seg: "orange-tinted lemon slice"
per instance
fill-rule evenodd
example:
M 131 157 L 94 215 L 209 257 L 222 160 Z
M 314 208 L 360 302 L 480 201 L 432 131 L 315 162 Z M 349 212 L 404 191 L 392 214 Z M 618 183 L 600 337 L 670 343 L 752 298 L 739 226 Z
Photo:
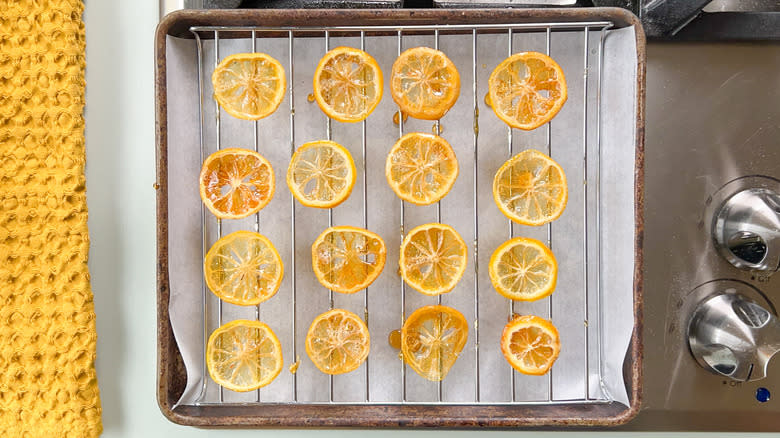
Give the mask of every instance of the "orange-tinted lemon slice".
M 384 267 L 386 256 L 386 250 L 384 242 L 380 236 L 367 230 L 348 226 L 339 226 L 326 229 L 315 241 L 312 246 L 312 262 L 314 273 L 321 284 L 327 288 L 340 293 L 350 294 L 366 288 L 378 277 Z
M 560 341 L 558 332 L 551 322 L 540 317 L 532 315 L 516 316 L 505 326 L 501 339 L 501 349 L 504 356 L 513 368 L 522 373 L 532 375 L 543 375 L 550 369 L 560 352 Z
M 268 204 L 273 196 L 275 188 L 275 177 L 270 163 L 261 155 L 253 151 L 237 148 L 228 148 L 213 153 L 204 161 L 200 175 L 200 196 L 207 208 L 217 217 L 223 219 L 239 219 L 256 213 Z
M 536 52 L 525 52 L 515 54 L 507 58 L 497 66 L 490 76 L 488 83 L 491 106 L 497 116 L 511 127 L 527 130 L 532 130 L 551 120 L 559 111 L 567 99 L 567 89 L 565 76 L 559 65 L 547 55 Z

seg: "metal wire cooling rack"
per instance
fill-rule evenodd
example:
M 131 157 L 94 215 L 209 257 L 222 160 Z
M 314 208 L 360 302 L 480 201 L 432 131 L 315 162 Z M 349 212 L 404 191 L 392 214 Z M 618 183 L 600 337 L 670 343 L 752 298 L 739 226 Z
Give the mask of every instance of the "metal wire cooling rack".
M 613 23 L 606 21 L 509 24 L 303 27 L 254 27 L 198 26 L 189 28 L 196 39 L 200 101 L 200 159 L 223 146 L 224 133 L 220 108 L 208 94 L 208 77 L 222 58 L 220 48 L 238 40 L 249 40 L 252 52 L 264 50 L 265 41 L 273 41 L 286 52 L 286 59 L 280 58 L 288 74 L 289 155 L 298 147 L 296 126 L 322 124 L 322 136 L 330 140 L 333 136 L 332 119 L 296 116 L 296 104 L 300 106 L 301 86 L 312 80 L 296 73 L 296 51 L 307 51 L 320 46 L 319 56 L 331 49 L 335 38 L 366 51 L 367 40 L 387 43 L 395 39 L 398 54 L 413 44 L 440 47 L 441 42 L 452 39 L 450 46 L 470 40 L 470 56 L 453 57 L 460 69 L 465 62 L 469 68 L 471 120 L 447 120 L 445 136 L 451 131 L 471 131 L 471 157 L 460 155 L 461 175 L 471 171 L 472 240 L 470 250 L 472 320 L 467 348 L 461 356 L 458 375 L 437 383 L 416 379 L 410 387 L 408 367 L 401 361 L 391 366 L 373 361 L 375 348 L 390 348 L 382 342 L 388 333 L 372 331 L 372 353 L 361 368 L 342 377 L 334 386 L 334 376 L 328 376 L 325 388 L 310 389 L 308 385 L 322 385 L 322 379 L 307 379 L 294 372 L 284 381 L 256 391 L 252 397 L 228 391 L 205 377 L 196 405 L 277 403 L 338 404 L 410 403 L 417 404 L 515 404 L 520 405 L 597 403 L 612 400 L 599 384 L 602 373 L 602 312 L 599 273 L 601 256 L 598 184 L 588 185 L 588 181 L 597 181 L 601 140 L 599 130 L 604 38 Z M 480 187 L 480 178 L 496 170 L 480 166 L 480 144 L 493 148 L 503 142 L 506 160 L 528 143 L 517 138 L 526 135 L 494 124 L 492 129 L 481 128 L 479 90 L 485 87 L 484 61 L 528 49 L 517 41 L 530 37 L 544 46 L 537 48 L 558 60 L 579 56 L 580 67 L 566 69 L 570 98 L 566 106 L 576 106 L 577 127 L 549 122 L 535 134 L 538 147 L 552 157 L 579 156 L 582 185 L 574 177 L 569 179 L 570 199 L 579 195 L 581 211 L 570 214 L 569 227 L 578 232 L 580 279 L 570 279 L 577 310 L 570 303 L 554 301 L 560 292 L 539 303 L 527 305 L 503 299 L 505 311 L 500 316 L 492 305 L 487 316 L 479 304 L 497 293 L 486 289 L 485 245 L 480 236 L 479 210 L 492 202 Z M 558 359 L 569 362 L 559 377 L 558 362 L 546 376 L 533 378 L 517 374 L 502 358 L 497 341 L 480 338 L 480 326 L 499 320 L 500 324 L 516 312 L 539 314 L 565 326 L 560 335 L 580 340 L 585 343 L 578 357 Z M 286 314 L 262 315 L 263 303 L 254 308 L 254 319 L 289 325 L 290 339 L 281 339 L 287 358 L 307 360 L 300 347 L 309 321 L 301 320 L 298 281 L 301 267 L 296 264 L 296 250 L 306 254 L 310 243 L 297 240 L 296 201 L 290 194 L 289 254 L 283 254 L 290 288 L 283 287 L 273 299 L 285 301 Z M 367 121 L 360 123 L 358 171 L 362 173 L 362 186 L 351 195 L 362 196 L 362 224 L 353 224 L 369 229 L 370 196 L 366 158 L 375 155 L 383 161 L 389 146 L 368 142 Z M 553 234 L 556 222 L 533 230 L 507 222 L 506 232 L 490 231 L 511 238 L 519 234 L 541 238 L 554 252 L 560 247 L 571 252 L 572 246 L 565 234 Z M 212 330 L 224 323 L 225 304 L 211 294 L 203 282 L 204 344 Z M 203 253 L 223 234 L 223 223 L 202 209 Z M 371 305 L 374 286 L 349 298 L 352 307 L 361 307 L 368 325 L 370 312 L 387 311 Z M 399 290 L 382 293 L 398 293 L 398 328 L 409 313 L 410 298 L 403 281 L 399 281 Z M 252 129 L 255 151 L 262 152 L 260 122 L 241 121 L 242 129 Z M 401 210 L 397 222 L 399 243 L 406 229 L 410 208 L 396 198 Z M 553 125 L 565 135 L 579 129 L 578 143 L 553 141 Z M 565 39 L 560 56 L 551 50 L 556 38 Z M 482 38 L 490 40 L 489 57 L 479 49 Z M 436 222 L 442 222 L 442 201 L 434 205 Z M 253 230 L 261 232 L 261 213 L 254 216 Z M 389 254 L 384 275 L 392 275 L 394 265 Z M 335 308 L 334 291 L 328 291 L 328 308 Z M 327 227 L 334 224 L 333 209 L 327 210 Z M 380 106 L 394 106 L 387 92 Z M 441 121 L 434 122 L 434 133 L 443 133 Z M 398 137 L 403 136 L 406 123 L 398 123 Z M 580 328 L 564 322 L 582 319 Z M 344 394 L 338 394 L 346 379 L 350 379 Z M 581 96 L 581 102 L 573 102 L 572 95 Z M 442 295 L 432 299 L 441 305 Z M 469 235 L 459 230 L 468 242 Z M 272 241 L 286 236 L 274 235 Z

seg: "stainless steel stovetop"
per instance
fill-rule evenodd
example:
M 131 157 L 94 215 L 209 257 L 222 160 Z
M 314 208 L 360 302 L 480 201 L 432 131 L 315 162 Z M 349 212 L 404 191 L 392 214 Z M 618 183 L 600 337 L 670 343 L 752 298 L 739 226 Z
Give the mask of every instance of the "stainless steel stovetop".
M 693 289 L 714 279 L 733 279 L 742 281 L 762 292 L 773 306 L 780 307 L 780 274 L 766 277 L 737 269 L 718 254 L 708 232 L 713 208 L 707 202 L 728 182 L 747 175 L 763 175 L 780 179 L 780 44 L 676 43 L 652 43 L 648 45 L 647 68 L 644 329 L 644 354 L 645 358 L 643 408 L 637 418 L 624 428 L 632 430 L 701 430 L 780 431 L 780 361 L 770 362 L 765 380 L 741 383 L 712 374 L 698 365 L 688 350 L 686 330 L 692 306 L 699 297 Z M 766 395 L 765 388 L 771 396 L 767 402 L 760 402 Z

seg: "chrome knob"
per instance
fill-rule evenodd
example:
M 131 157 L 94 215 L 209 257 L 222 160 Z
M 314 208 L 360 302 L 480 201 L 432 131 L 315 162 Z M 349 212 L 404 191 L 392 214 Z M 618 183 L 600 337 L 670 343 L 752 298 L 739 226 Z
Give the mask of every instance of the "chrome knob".
M 730 263 L 741 269 L 773 272 L 780 269 L 780 195 L 772 190 L 765 188 L 749 188 L 736 193 L 724 201 L 715 215 L 712 231 L 718 250 Z
M 759 380 L 765 377 L 767 365 L 774 354 L 780 351 L 780 322 L 773 314 L 755 302 L 741 294 L 724 292 L 710 297 L 699 304 L 692 315 L 688 328 L 688 341 L 693 356 L 701 366 L 717 374 L 739 381 Z

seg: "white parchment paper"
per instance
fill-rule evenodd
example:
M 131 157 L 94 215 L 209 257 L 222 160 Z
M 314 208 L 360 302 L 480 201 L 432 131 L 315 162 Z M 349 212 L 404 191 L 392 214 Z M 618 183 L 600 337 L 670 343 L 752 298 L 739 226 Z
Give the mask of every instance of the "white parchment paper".
M 621 370 L 633 327 L 634 217 L 634 181 L 637 55 L 633 28 L 609 30 L 605 40 L 600 98 L 598 78 L 599 31 L 589 32 L 586 86 L 583 32 L 553 32 L 549 49 L 568 77 L 568 101 L 550 124 L 529 132 L 514 130 L 513 153 L 532 147 L 546 152 L 549 128 L 552 157 L 562 165 L 568 177 L 569 199 L 565 212 L 550 228 L 551 245 L 559 264 L 558 286 L 551 300 L 515 304 L 514 312 L 550 317 L 561 333 L 562 351 L 549 376 L 533 377 L 514 373 L 516 401 L 584 399 L 586 387 L 590 397 L 629 404 Z M 509 222 L 492 202 L 492 175 L 509 156 L 506 127 L 484 103 L 489 73 L 508 53 L 508 35 L 479 35 L 477 47 L 477 101 L 480 111 L 475 176 L 471 35 L 441 35 L 440 48 L 457 64 L 462 84 L 460 99 L 442 120 L 443 136 L 453 145 L 462 170 L 452 190 L 441 202 L 442 221 L 454 227 L 469 244 L 469 268 L 455 290 L 442 297 L 442 303 L 462 311 L 471 325 L 468 343 L 442 385 L 443 402 L 475 403 L 479 369 L 479 403 L 511 403 L 512 371 L 499 350 L 499 337 L 510 312 L 509 302 L 493 290 L 486 270 L 491 253 L 509 237 Z M 382 236 L 388 248 L 387 264 L 381 276 L 366 290 L 352 295 L 335 294 L 335 305 L 362 315 L 367 292 L 371 351 L 368 362 L 349 374 L 334 377 L 334 401 L 363 402 L 367 392 L 371 402 L 410 402 L 436 402 L 439 387 L 406 368 L 404 388 L 399 355 L 387 342 L 388 333 L 401 327 L 401 281 L 397 273 L 401 206 L 384 179 L 385 155 L 399 135 L 392 118 L 397 110 L 386 83 L 397 52 L 397 38 L 366 36 L 365 49 L 376 58 L 385 75 L 385 97 L 366 123 L 366 168 L 362 161 L 361 124 L 333 123 L 333 139 L 351 150 L 359 174 L 351 198 L 333 210 L 333 224 L 363 226 L 365 208 L 368 228 Z M 256 308 L 222 304 L 202 285 L 203 249 L 217 240 L 216 219 L 207 211 L 204 225 L 198 187 L 201 153 L 197 48 L 194 40 L 167 37 L 170 319 L 187 371 L 187 386 L 179 404 L 220 401 L 220 388 L 207 376 L 203 356 L 206 336 L 223 322 L 256 318 Z M 329 400 L 329 377 L 319 372 L 305 355 L 303 340 L 313 317 L 328 309 L 328 294 L 311 272 L 310 245 L 327 224 L 327 211 L 295 205 L 295 260 L 293 264 L 291 196 L 284 182 L 291 151 L 290 93 L 276 112 L 257 123 L 259 151 L 273 164 L 277 185 L 273 201 L 259 213 L 259 231 L 273 241 L 285 264 L 285 279 L 277 295 L 260 305 L 259 318 L 271 326 L 282 343 L 286 369 L 258 394 L 221 391 L 224 402 L 292 402 L 294 386 L 298 402 L 321 403 Z M 290 77 L 288 39 L 257 38 L 257 51 L 268 53 L 283 64 L 295 88 L 294 145 L 326 137 L 326 119 L 316 103 L 308 102 L 313 71 L 326 46 L 323 38 L 296 38 L 294 42 L 294 75 Z M 215 63 L 214 40 L 203 40 L 203 139 L 206 155 L 217 150 L 216 110 L 209 79 Z M 253 149 L 255 124 L 220 113 L 219 146 Z M 405 229 L 436 220 L 435 206 L 405 205 Z M 514 33 L 513 51 L 545 51 L 545 33 Z M 220 40 L 218 58 L 252 50 L 250 39 Z M 405 314 L 437 301 L 407 287 Z M 512 233 L 547 241 L 548 228 L 515 225 Z M 255 217 L 222 223 L 223 235 L 239 229 L 255 229 Z M 403 48 L 434 45 L 434 36 L 408 36 L 403 39 Z M 432 122 L 409 119 L 403 130 L 431 132 Z M 331 38 L 330 48 L 345 45 L 359 47 L 360 38 Z M 300 356 L 297 375 L 286 370 Z M 478 279 L 474 267 L 475 245 L 478 249 Z M 474 186 L 476 175 L 478 206 L 475 215 Z M 361 190 L 366 183 L 368 198 L 365 206 Z M 475 242 L 475 216 L 478 222 L 479 239 Z M 583 156 L 587 148 L 587 173 Z

